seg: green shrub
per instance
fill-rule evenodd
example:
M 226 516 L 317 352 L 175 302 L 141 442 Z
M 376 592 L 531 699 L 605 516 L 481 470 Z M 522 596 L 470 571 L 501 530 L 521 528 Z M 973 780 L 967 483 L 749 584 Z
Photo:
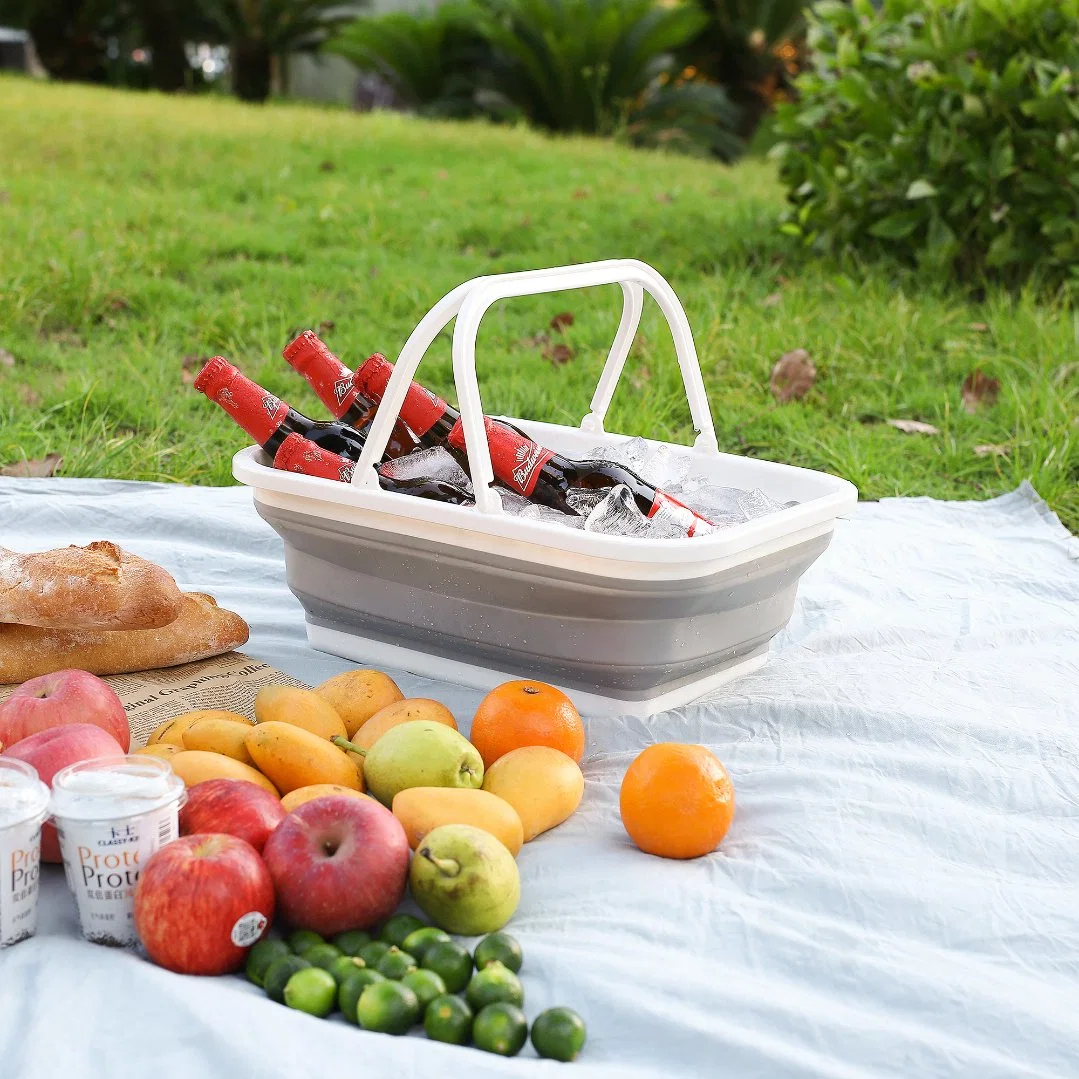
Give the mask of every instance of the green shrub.
M 537 126 L 555 132 L 625 136 L 636 144 L 668 147 L 685 152 L 711 154 L 727 161 L 740 154 L 743 145 L 736 132 L 740 114 L 721 87 L 706 82 L 681 80 L 676 52 L 700 32 L 707 19 L 693 3 L 666 4 L 656 0 L 464 0 L 429 13 L 402 13 L 355 20 L 331 46 L 365 70 L 378 72 L 419 112 L 465 115 L 479 111 L 496 119 L 521 116 Z
M 373 72 L 385 79 L 410 107 L 424 115 L 462 117 L 473 115 L 483 109 L 483 73 L 490 67 L 490 50 L 475 26 L 477 13 L 469 2 L 450 2 L 428 12 L 395 12 L 373 17 L 360 17 L 349 24 L 326 48 L 344 56 L 362 70 Z
M 1055 286 L 1079 277 L 1079 0 L 886 0 L 879 14 L 867 0 L 848 5 L 830 0 L 815 5 L 810 22 L 811 68 L 796 80 L 801 99 L 780 109 L 776 124 L 784 139 L 775 149 L 792 207 L 782 228 L 813 250 L 881 253 L 968 281 L 991 277 L 1014 285 L 1032 277 Z

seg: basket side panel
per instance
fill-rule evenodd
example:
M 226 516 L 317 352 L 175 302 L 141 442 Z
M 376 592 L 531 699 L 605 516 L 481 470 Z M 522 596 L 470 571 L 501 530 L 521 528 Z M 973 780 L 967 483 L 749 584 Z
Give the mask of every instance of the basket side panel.
M 798 578 L 828 545 L 827 535 L 703 578 L 668 581 L 618 581 L 478 551 L 466 558 L 414 537 L 400 536 L 388 541 L 385 533 L 255 503 L 260 513 L 285 539 L 287 582 L 305 608 L 308 622 L 347 634 L 431 653 L 462 662 L 541 677 L 565 686 L 630 699 L 646 697 L 732 665 L 760 651 L 791 616 Z

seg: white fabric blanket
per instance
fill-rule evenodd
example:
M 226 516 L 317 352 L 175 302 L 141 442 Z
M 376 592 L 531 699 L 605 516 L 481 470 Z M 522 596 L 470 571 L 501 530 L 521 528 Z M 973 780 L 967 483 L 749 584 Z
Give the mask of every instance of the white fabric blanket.
M 649 719 L 589 721 L 583 807 L 568 823 L 523 848 L 523 900 L 510 929 L 523 943 L 527 1013 L 564 1002 L 586 1017 L 590 1038 L 572 1076 L 726 1076 L 744 1079 L 1079 1076 L 1079 547 L 1028 486 L 991 502 L 954 504 L 912 498 L 863 505 L 804 580 L 793 621 L 775 642 L 768 666 L 707 702 Z M 365 1033 L 340 1021 L 319 1021 L 270 1002 L 240 978 L 198 979 L 172 975 L 135 956 L 81 942 L 61 872 L 44 873 L 39 935 L 0 954 L 0 1078 L 5 1079 L 394 1077 L 554 1075 L 560 1065 L 539 1061 L 530 1047 L 513 1060 L 425 1041 Z M 281 545 L 252 509 L 250 492 L 98 481 L 0 480 L 0 545 L 27 550 L 106 537 L 172 570 L 183 587 L 211 592 L 252 623 L 250 652 L 313 684 L 349 665 L 306 646 L 300 607 L 285 587 Z M 642 746 L 661 739 L 706 743 L 727 764 L 738 794 L 737 818 L 720 852 L 686 864 L 636 852 L 620 827 L 617 805 L 620 777 Z M 444 699 L 466 727 L 478 694 L 402 674 L 405 692 Z

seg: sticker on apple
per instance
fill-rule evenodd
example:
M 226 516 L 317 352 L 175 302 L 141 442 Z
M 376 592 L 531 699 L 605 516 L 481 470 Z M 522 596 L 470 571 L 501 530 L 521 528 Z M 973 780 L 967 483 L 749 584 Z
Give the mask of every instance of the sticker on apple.
M 251 946 L 260 939 L 268 923 L 266 916 L 257 911 L 252 911 L 241 916 L 234 925 L 231 931 L 230 937 L 233 944 L 243 948 Z

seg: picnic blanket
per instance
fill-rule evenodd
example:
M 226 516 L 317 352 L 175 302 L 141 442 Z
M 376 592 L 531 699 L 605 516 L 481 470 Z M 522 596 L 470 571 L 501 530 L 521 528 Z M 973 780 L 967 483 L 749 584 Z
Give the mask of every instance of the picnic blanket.
M 270 1002 L 241 978 L 200 979 L 169 974 L 135 955 L 82 942 L 60 870 L 44 873 L 39 935 L 0 954 L 0 1077 L 10 1079 L 365 1077 L 508 1076 L 653 1077 L 988 1079 L 1079 1076 L 1079 546 L 1027 485 L 1006 496 L 978 504 L 905 499 L 862 505 L 803 581 L 793 621 L 774 643 L 768 666 L 701 703 L 644 720 L 589 720 L 583 807 L 568 823 L 528 844 L 519 855 L 524 897 L 510 928 L 523 944 L 527 1014 L 565 1003 L 586 1017 L 590 1039 L 579 1062 L 565 1066 L 538 1060 L 530 1046 L 515 1059 L 321 1021 Z M 249 652 L 312 684 L 349 665 L 306 646 L 301 608 L 285 587 L 281 544 L 254 512 L 249 491 L 101 481 L 0 479 L 0 544 L 28 550 L 106 537 L 169 568 L 185 588 L 209 591 L 252 623 Z M 709 745 L 729 767 L 739 800 L 734 824 L 719 853 L 691 862 L 664 861 L 636 852 L 621 829 L 617 811 L 620 777 L 641 747 L 661 739 Z M 446 700 L 466 729 L 479 694 L 402 673 L 404 692 Z

